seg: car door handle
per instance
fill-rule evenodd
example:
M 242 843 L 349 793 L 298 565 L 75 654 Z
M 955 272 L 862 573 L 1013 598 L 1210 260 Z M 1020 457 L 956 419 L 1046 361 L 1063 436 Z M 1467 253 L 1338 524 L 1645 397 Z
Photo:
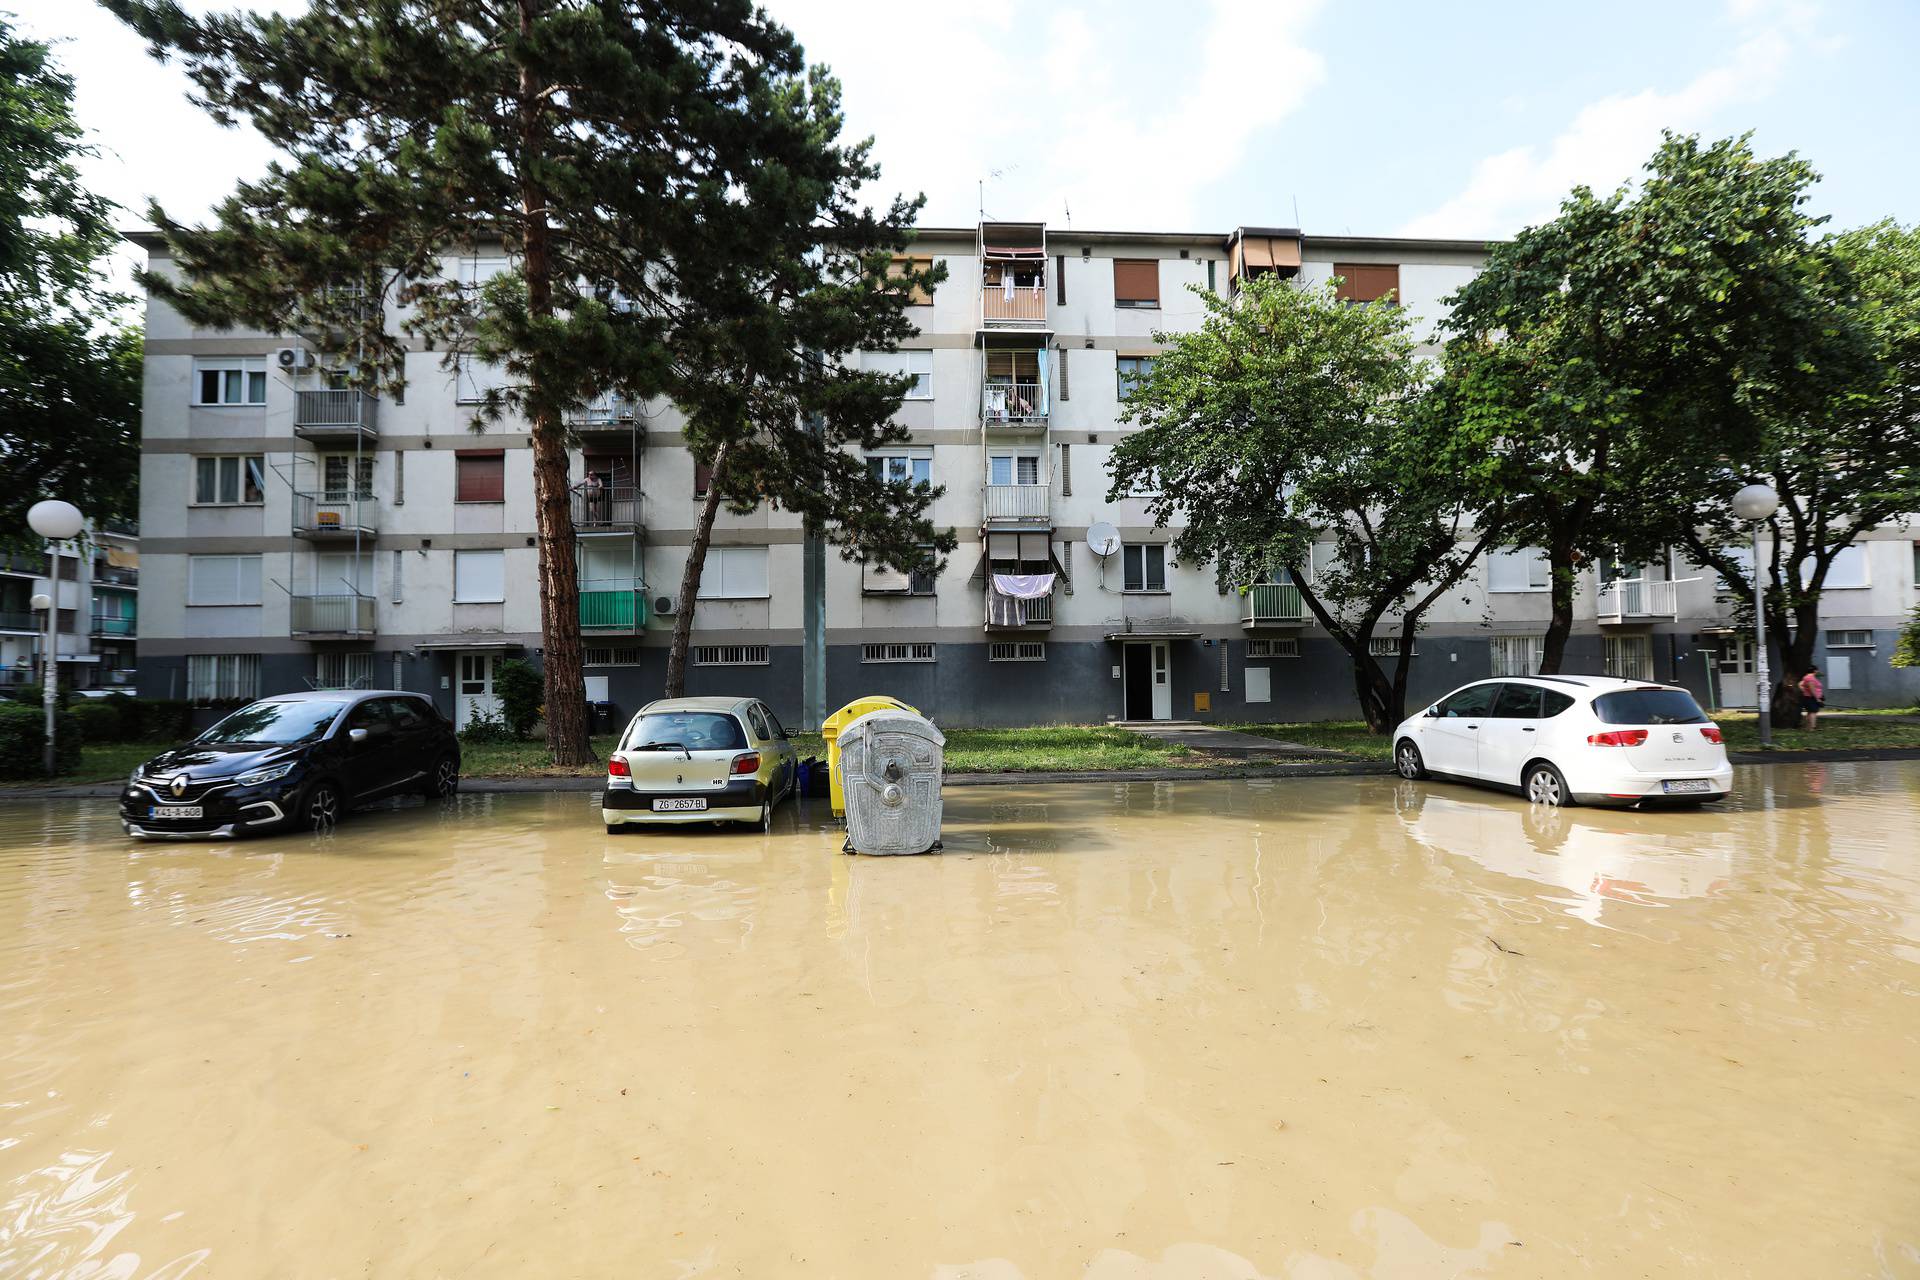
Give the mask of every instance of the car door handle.
M 1530 726 L 1522 726 L 1522 732 L 1535 732 L 1535 728 Z
M 1478 729 L 1480 726 L 1477 724 L 1471 723 L 1466 726 L 1470 729 Z

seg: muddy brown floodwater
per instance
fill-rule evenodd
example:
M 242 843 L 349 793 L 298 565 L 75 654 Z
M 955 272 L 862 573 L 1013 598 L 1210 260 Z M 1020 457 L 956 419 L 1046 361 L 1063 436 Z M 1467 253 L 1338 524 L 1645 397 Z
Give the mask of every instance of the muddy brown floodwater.
M 949 789 L 943 857 L 849 859 L 820 812 L 781 811 L 773 835 L 684 831 L 606 836 L 586 795 L 474 795 L 364 813 L 332 835 L 226 845 L 129 845 L 105 803 L 0 803 L 0 1276 L 704 1276 L 1156 1280 L 1268 1277 L 1920 1275 L 1920 764 L 1747 768 L 1727 809 L 1675 814 L 1537 811 L 1497 794 L 1383 778 Z

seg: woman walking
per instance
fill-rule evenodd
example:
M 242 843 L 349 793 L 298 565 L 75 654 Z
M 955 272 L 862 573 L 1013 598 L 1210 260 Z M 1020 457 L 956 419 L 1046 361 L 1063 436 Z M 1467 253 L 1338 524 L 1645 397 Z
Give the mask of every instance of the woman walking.
M 1805 728 L 1809 731 L 1817 730 L 1818 716 L 1824 706 L 1824 687 L 1817 667 L 1810 667 L 1798 683 Z

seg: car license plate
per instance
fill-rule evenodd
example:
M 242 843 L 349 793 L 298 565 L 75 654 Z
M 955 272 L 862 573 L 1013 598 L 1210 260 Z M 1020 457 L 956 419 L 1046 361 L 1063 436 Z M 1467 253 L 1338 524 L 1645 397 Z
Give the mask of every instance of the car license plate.
M 199 819 L 203 817 L 203 807 L 198 805 L 163 805 L 150 807 L 149 817 L 157 820 L 174 819 Z
M 704 811 L 707 807 L 706 798 L 655 798 L 652 803 L 652 809 L 656 812 L 687 811 Z
M 1665 794 L 1686 794 L 1711 792 L 1711 782 L 1705 779 L 1687 779 L 1685 780 L 1668 780 L 1662 783 Z

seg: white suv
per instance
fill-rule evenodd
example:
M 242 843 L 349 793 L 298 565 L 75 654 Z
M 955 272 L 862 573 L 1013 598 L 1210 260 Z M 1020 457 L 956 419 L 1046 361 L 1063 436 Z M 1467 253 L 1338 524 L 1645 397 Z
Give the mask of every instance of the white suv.
M 1460 688 L 1401 724 L 1394 733 L 1395 770 L 1403 777 L 1416 780 L 1431 773 L 1519 789 L 1530 801 L 1546 805 L 1679 803 L 1692 804 L 1721 799 L 1730 791 L 1732 774 L 1721 733 L 1684 688 L 1605 677 L 1544 675 L 1483 681 Z

